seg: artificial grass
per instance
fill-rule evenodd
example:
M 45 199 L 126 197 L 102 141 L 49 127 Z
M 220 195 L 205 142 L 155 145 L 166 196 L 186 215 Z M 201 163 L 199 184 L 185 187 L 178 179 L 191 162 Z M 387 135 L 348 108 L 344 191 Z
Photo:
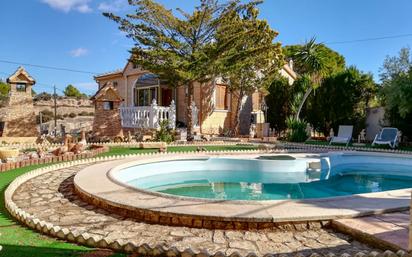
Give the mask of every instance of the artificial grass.
M 359 147 L 369 149 L 374 149 L 372 148 L 379 149 L 392 149 L 387 145 L 380 145 L 372 146 L 372 144 L 368 143 L 362 146 L 356 146 Z M 329 145 L 329 142 L 325 141 L 321 141 L 309 140 L 305 142 L 305 144 L 312 145 Z M 412 151 L 412 146 L 401 146 L 397 148 L 399 150 Z M 332 146 L 346 146 L 346 144 L 332 144 Z M 353 146 L 353 143 L 350 143 L 349 146 Z
M 158 149 L 146 149 L 122 147 L 110 147 L 110 151 L 102 154 L 98 156 L 128 155 L 127 154 L 149 153 L 153 153 L 158 152 Z M 220 145 L 216 146 L 206 146 L 202 147 L 209 151 L 214 151 L 235 150 L 256 150 L 257 148 L 256 146 L 252 145 Z M 167 152 L 181 152 L 196 151 L 198 147 L 199 146 L 171 146 L 167 148 Z
M 32 170 L 52 164 L 44 164 L 42 165 L 37 165 L 20 168 L 8 171 L 0 174 L 0 244 L 3 248 L 0 251 L 0 257 L 58 257 L 78 257 L 96 249 L 87 248 L 48 237 L 36 232 L 21 225 L 10 216 L 5 208 L 4 201 L 4 192 L 8 185 L 17 177 Z M 111 147 L 109 152 L 99 155 L 102 156 L 107 156 L 142 153 L 157 152 L 157 149 L 146 149 L 115 147 Z M 256 146 L 248 145 L 234 145 L 226 146 L 205 146 L 204 148 L 209 151 L 236 150 L 252 150 L 257 149 Z M 175 146 L 168 147 L 167 151 L 170 152 L 196 151 L 198 146 Z M 113 254 L 112 257 L 124 257 L 127 255 L 121 254 Z
M 15 169 L 4 173 L 0 173 L 0 244 L 3 248 L 0 252 L 1 257 L 66 257 L 76 257 L 81 256 L 88 252 L 95 250 L 93 249 L 72 244 L 48 237 L 27 228 L 21 225 L 10 216 L 5 208 L 4 201 L 4 192 L 8 185 L 17 177 L 34 169 L 46 166 L 47 165 L 35 165 L 27 167 Z M 119 254 L 115 254 L 116 257 L 124 257 L 127 255 Z

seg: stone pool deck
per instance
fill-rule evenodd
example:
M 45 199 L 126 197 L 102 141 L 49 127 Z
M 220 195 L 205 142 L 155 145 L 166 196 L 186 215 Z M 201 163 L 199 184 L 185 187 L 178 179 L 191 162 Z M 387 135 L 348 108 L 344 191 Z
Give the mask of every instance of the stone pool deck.
M 115 173 L 119 169 L 134 165 L 179 159 L 185 159 L 202 158 L 202 155 L 166 156 L 147 158 L 132 158 L 92 165 L 79 172 L 74 179 L 76 191 L 83 200 L 115 213 L 132 218 L 151 223 L 213 229 L 245 229 L 268 228 L 284 224 L 294 223 L 305 226 L 311 226 L 311 222 L 349 218 L 388 212 L 409 210 L 411 190 L 407 189 L 340 197 L 297 201 L 293 200 L 247 201 L 225 201 L 188 198 L 168 195 L 136 189 L 115 181 L 109 174 Z M 234 158 L 256 158 L 260 155 L 246 155 L 230 156 Z M 290 154 L 296 157 L 305 157 L 305 154 Z M 313 154 L 308 154 L 312 159 L 317 157 Z M 223 154 L 219 157 L 228 157 Z
M 270 227 L 249 227 L 240 230 L 229 227 L 223 229 L 213 228 L 209 229 L 183 226 L 171 226 L 159 224 L 150 224 L 141 220 L 113 213 L 92 203 L 82 200 L 75 191 L 74 178 L 79 171 L 93 167 L 100 167 L 106 175 L 107 168 L 114 162 L 108 162 L 106 157 L 40 169 L 24 175 L 15 180 L 5 192 L 6 206 L 13 216 L 30 227 L 43 233 L 69 241 L 90 246 L 137 253 L 140 255 L 196 257 L 223 256 L 271 256 L 275 254 L 283 254 L 287 256 L 306 256 L 314 253 L 325 255 L 361 256 L 364 254 L 375 257 L 378 251 L 374 246 L 382 250 L 406 249 L 403 241 L 396 246 L 389 239 L 396 235 L 402 239 L 408 238 L 404 232 L 398 233 L 397 227 L 407 229 L 406 217 L 409 213 L 404 211 L 393 214 L 382 214 L 382 212 L 407 209 L 410 201 L 410 190 L 399 190 L 374 194 L 340 198 L 334 201 L 325 200 L 309 201 L 277 201 L 276 205 L 270 204 L 271 212 L 267 212 L 260 204 L 252 206 L 268 214 L 272 223 L 279 221 L 278 225 Z M 217 216 L 223 214 L 221 202 L 196 201 L 195 207 L 203 205 L 202 209 L 209 210 L 209 215 Z M 239 211 L 234 214 L 236 219 L 244 219 L 248 215 L 257 220 L 247 208 L 247 203 L 234 202 L 232 208 L 236 205 Z M 104 187 L 100 177 L 89 176 L 88 181 L 94 185 L 94 191 Z M 155 194 L 138 203 L 165 208 L 160 201 L 154 204 Z M 134 159 L 156 159 L 160 156 L 142 156 Z M 181 203 L 171 196 L 167 200 L 174 204 Z M 120 159 L 115 163 L 129 162 L 131 159 Z M 374 213 L 379 214 L 372 217 L 357 217 Z M 182 157 L 189 157 L 189 155 L 173 155 L 173 158 Z M 306 219 L 314 221 L 307 223 L 298 223 Z M 104 192 L 109 196 L 117 190 Z M 396 231 L 383 238 L 378 236 Z M 377 231 L 375 226 L 381 226 L 383 230 Z M 405 256 L 403 252 L 398 252 L 398 256 Z M 385 256 L 395 256 L 391 253 L 385 253 Z M 322 210 L 326 211 L 326 215 L 318 212 Z M 127 201 L 127 194 L 121 200 Z M 136 193 L 135 189 L 125 188 Z M 183 210 L 185 206 L 176 205 Z M 170 158 L 163 154 L 161 158 Z M 353 240 L 359 237 L 362 241 Z M 369 239 L 365 241 L 365 233 Z
M 348 234 L 370 244 L 394 251 L 403 250 L 407 251 L 409 248 L 409 236 L 410 214 L 409 210 L 404 212 L 400 212 L 385 214 L 375 215 L 364 217 L 349 219 L 332 220 L 331 226 L 338 231 Z
M 352 255 L 361 252 L 366 254 L 374 249 L 353 239 L 349 236 L 324 228 L 302 229 L 298 227 L 291 230 L 270 229 L 260 230 L 246 230 L 242 231 L 230 230 L 206 229 L 152 225 L 118 215 L 112 214 L 105 210 L 84 202 L 74 193 L 73 178 L 76 173 L 88 165 L 78 165 L 49 172 L 30 179 L 17 188 L 12 198 L 17 206 L 37 219 L 60 227 L 67 232 L 56 235 L 66 240 L 87 243 L 92 238 L 104 238 L 105 245 L 96 245 L 114 249 L 132 251 L 150 255 L 163 254 L 170 256 L 178 256 L 183 253 L 187 256 L 193 256 L 197 254 L 201 256 L 228 256 L 232 254 L 239 256 L 245 256 L 250 253 L 260 256 L 268 254 L 283 254 L 293 256 L 297 254 L 307 255 L 312 253 L 325 254 L 332 253 L 339 255 L 346 253 Z M 129 243 L 125 248 L 119 247 L 120 243 Z M 76 238 L 85 238 L 82 242 Z M 87 234 L 87 236 L 78 236 Z

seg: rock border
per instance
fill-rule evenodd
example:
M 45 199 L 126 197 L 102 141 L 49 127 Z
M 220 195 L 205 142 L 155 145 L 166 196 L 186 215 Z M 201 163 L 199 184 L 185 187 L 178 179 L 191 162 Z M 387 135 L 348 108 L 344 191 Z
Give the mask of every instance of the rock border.
M 190 247 L 181 252 L 176 247 L 166 248 L 159 245 L 152 247 L 147 244 L 138 245 L 134 243 L 123 240 L 115 240 L 109 239 L 103 236 L 91 235 L 87 233 L 82 233 L 76 229 L 70 230 L 39 219 L 19 208 L 12 199 L 13 194 L 18 187 L 32 178 L 57 170 L 83 164 L 95 163 L 102 161 L 116 160 L 133 157 L 148 155 L 164 155 L 164 153 L 143 153 L 145 154 L 122 155 L 106 157 L 97 157 L 89 159 L 78 160 L 65 163 L 57 164 L 46 167 L 33 170 L 18 177 L 8 186 L 4 194 L 5 198 L 5 207 L 13 217 L 25 225 L 35 230 L 44 234 L 70 242 L 92 247 L 103 248 L 130 253 L 137 253 L 141 255 L 175 257 L 179 256 L 184 257 L 244 257 L 238 252 L 234 252 L 228 256 L 221 251 L 211 255 L 208 251 L 194 252 Z M 388 250 L 383 253 L 379 253 L 375 251 L 366 254 L 362 252 L 352 255 L 344 253 L 339 256 L 343 257 L 406 257 L 411 255 L 401 250 L 396 253 Z M 236 150 L 238 151 L 213 151 L 211 152 L 226 154 L 244 152 L 256 153 L 263 152 L 258 150 L 246 151 Z M 249 253 L 246 257 L 256 257 L 256 253 Z M 317 257 L 322 255 L 314 253 L 306 256 Z M 278 256 L 275 254 L 268 254 L 264 257 L 273 257 Z M 326 255 L 333 257 L 337 255 L 331 253 Z M 289 151 L 281 150 L 280 152 L 286 153 Z M 295 256 L 303 257 L 302 253 Z M 193 154 L 197 152 L 185 152 L 191 154 Z M 285 254 L 281 256 L 293 256 Z M 177 154 L 185 154 L 183 153 L 174 153 Z
M 84 153 L 69 155 L 64 155 L 42 158 L 31 159 L 14 162 L 0 163 L 0 173 L 15 169 L 33 165 L 46 164 L 51 163 L 55 163 L 65 161 L 72 161 L 82 159 L 92 158 L 100 154 L 109 152 L 109 147 L 105 146 L 101 146 L 101 148 L 93 149 L 91 151 Z

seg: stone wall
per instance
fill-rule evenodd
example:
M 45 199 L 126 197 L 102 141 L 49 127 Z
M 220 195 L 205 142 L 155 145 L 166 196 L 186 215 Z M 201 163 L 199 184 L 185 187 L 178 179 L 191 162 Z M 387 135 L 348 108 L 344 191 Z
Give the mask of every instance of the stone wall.
M 2 136 L 7 137 L 33 137 L 38 136 L 39 133 L 37 129 L 35 116 L 31 94 L 24 92 L 12 92 L 6 102 L 5 107 L 1 108 L 0 113 L 0 120 L 4 123 L 4 127 Z
M 92 113 L 94 113 L 94 107 L 92 103 L 93 102 L 88 99 L 82 99 L 78 100 L 74 98 L 66 98 L 62 99 L 58 99 L 57 102 L 57 114 L 60 115 L 68 114 L 72 113 L 79 114 L 83 112 Z M 53 111 L 54 113 L 54 102 L 55 101 L 51 100 L 46 101 L 42 100 L 43 101 L 34 101 L 34 109 L 37 116 L 41 111 L 49 110 L 47 111 Z
M 104 110 L 103 106 L 103 102 L 97 100 L 95 110 L 95 116 L 93 124 L 93 132 L 95 136 L 114 137 L 124 135 L 122 130 L 120 112 L 119 113 L 120 103 L 118 102 L 113 102 L 113 110 Z

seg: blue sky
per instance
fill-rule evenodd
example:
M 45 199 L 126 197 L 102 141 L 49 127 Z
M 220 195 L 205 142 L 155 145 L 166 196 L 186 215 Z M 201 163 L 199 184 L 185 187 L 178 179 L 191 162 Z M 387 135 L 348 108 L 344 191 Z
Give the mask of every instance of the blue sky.
M 101 15 L 102 10 L 106 11 L 110 10 L 116 13 L 130 13 L 126 0 L 1 0 L 0 5 L 0 60 L 45 65 L 101 73 L 123 67 L 128 56 L 128 50 L 134 43 L 117 30 L 116 24 Z M 261 17 L 268 20 L 272 27 L 280 33 L 278 40 L 284 44 L 299 44 L 315 35 L 320 42 L 324 43 L 406 34 L 412 34 L 412 1 L 408 0 L 293 0 L 267 0 L 261 7 Z M 412 36 L 392 39 L 344 44 L 329 44 L 330 47 L 345 56 L 347 64 L 356 66 L 363 71 L 372 72 L 376 78 L 386 55 L 396 55 L 402 46 L 412 46 Z M 36 91 L 50 91 L 53 84 L 62 89 L 69 83 L 76 85 L 90 95 L 96 90 L 92 74 L 51 70 L 26 66 L 27 71 L 37 80 Z M 190 11 L 196 1 L 187 0 L 158 0 L 169 8 L 180 7 Z M 19 65 L 0 62 L 0 78 L 4 78 L 16 69 Z

